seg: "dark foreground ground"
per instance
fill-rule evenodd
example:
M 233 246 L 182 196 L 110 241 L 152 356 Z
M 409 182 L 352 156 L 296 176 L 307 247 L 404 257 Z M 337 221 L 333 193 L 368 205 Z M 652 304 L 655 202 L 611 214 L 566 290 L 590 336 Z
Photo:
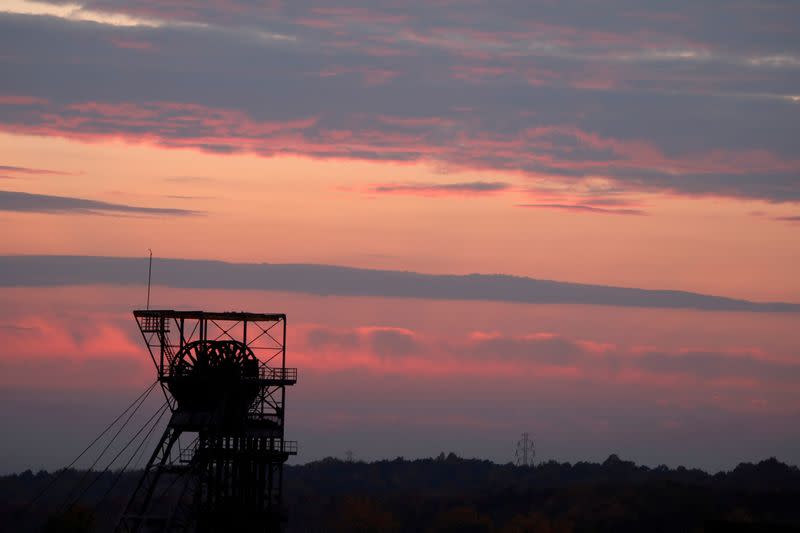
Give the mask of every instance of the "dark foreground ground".
M 531 467 L 500 465 L 486 461 L 461 459 L 452 454 L 434 459 L 407 461 L 402 459 L 364 463 L 328 459 L 299 466 L 285 467 L 285 500 L 289 516 L 285 532 L 359 531 L 364 532 L 448 531 L 459 532 L 508 532 L 633 531 L 656 532 L 800 531 L 800 470 L 771 459 L 755 464 L 741 464 L 732 471 L 713 475 L 697 470 L 640 467 L 612 456 L 603 463 L 546 463 Z M 84 476 L 84 472 L 69 471 L 33 506 L 25 504 L 53 479 L 48 472 L 29 472 L 0 478 L 0 532 L 38 531 Z M 63 521 L 57 530 L 80 531 L 110 531 L 137 479 L 137 473 L 125 473 L 107 495 L 114 477 L 111 473 L 103 475 L 81 498 L 81 505 L 73 510 L 66 526 Z

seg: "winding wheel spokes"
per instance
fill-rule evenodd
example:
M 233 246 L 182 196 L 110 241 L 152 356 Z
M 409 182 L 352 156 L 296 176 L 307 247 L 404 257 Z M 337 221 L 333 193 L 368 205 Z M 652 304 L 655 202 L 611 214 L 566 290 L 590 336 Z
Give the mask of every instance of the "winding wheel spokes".
M 251 349 L 241 342 L 230 340 L 219 341 L 199 340 L 187 343 L 176 355 L 172 365 L 168 388 L 177 401 L 179 409 L 201 410 L 205 411 L 223 408 L 230 414 L 238 412 L 243 416 L 257 396 L 259 386 L 254 382 L 244 378 L 258 378 L 259 361 Z
M 256 377 L 258 373 L 258 360 L 251 349 L 241 342 L 232 340 L 218 341 L 199 340 L 188 343 L 177 353 L 173 363 L 173 376 L 188 377 L 211 377 L 218 374 L 220 377 L 238 371 L 240 377 Z

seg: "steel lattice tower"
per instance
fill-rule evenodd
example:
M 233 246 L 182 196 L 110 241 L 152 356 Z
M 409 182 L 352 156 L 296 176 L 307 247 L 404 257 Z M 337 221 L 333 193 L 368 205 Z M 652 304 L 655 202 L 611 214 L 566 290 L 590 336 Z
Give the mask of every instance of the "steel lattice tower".
M 286 367 L 286 316 L 282 314 L 262 314 L 235 312 L 213 313 L 198 311 L 138 310 L 134 315 L 156 369 L 172 416 L 153 453 L 117 527 L 118 532 L 217 531 L 267 532 L 280 530 L 283 463 L 297 452 L 297 442 L 284 440 L 285 388 L 296 383 L 297 369 Z
M 535 450 L 533 442 L 530 438 L 529 433 L 525 432 L 517 442 L 516 444 L 515 457 L 517 466 L 532 466 L 534 462 Z

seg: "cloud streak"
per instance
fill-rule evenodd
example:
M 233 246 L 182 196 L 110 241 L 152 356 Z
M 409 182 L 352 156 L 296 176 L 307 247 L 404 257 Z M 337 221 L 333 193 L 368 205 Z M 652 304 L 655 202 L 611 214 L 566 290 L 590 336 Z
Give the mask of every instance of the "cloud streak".
M 196 211 L 172 208 L 145 207 L 99 201 L 84 198 L 48 195 L 11 191 L 0 191 L 0 211 L 31 213 L 94 215 L 112 213 L 134 215 L 169 216 L 194 216 L 202 213 Z
M 626 208 L 616 209 L 602 208 L 594 206 L 579 204 L 518 204 L 517 207 L 535 209 L 543 209 L 567 211 L 582 213 L 609 214 L 614 215 L 632 215 L 639 216 L 646 215 L 646 212 L 638 209 L 630 209 Z
M 3 172 L 13 174 L 38 175 L 69 175 L 69 172 L 59 171 L 47 169 L 36 168 L 7 165 L 0 165 L 0 172 Z
M 427 196 L 444 195 L 452 194 L 459 195 L 487 195 L 509 190 L 511 185 L 504 182 L 475 181 L 471 182 L 447 183 L 442 184 L 426 183 L 394 184 L 385 184 L 373 186 L 370 190 L 376 193 L 401 194 Z
M 241 264 L 198 260 L 154 259 L 155 280 L 158 284 L 179 288 L 202 288 L 282 291 L 324 295 L 488 301 L 540 304 L 578 304 L 629 307 L 676 308 L 723 311 L 772 312 L 800 312 L 800 303 L 762 303 L 681 291 L 628 288 L 570 283 L 504 275 L 481 274 L 459 275 L 437 275 L 385 270 L 373 270 L 324 265 L 294 264 Z M 102 284 L 139 285 L 146 267 L 141 259 L 79 256 L 0 256 L 0 286 L 45 286 Z

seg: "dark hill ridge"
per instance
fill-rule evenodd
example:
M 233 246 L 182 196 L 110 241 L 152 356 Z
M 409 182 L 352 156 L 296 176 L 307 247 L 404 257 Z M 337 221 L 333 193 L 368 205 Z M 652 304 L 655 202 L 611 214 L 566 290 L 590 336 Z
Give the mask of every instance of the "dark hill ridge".
M 612 455 L 601 464 L 584 462 L 572 464 L 548 462 L 528 468 L 441 455 L 437 459 L 380 461 L 372 463 L 347 463 L 332 458 L 286 469 L 286 491 L 290 512 L 289 531 L 434 531 L 499 533 L 542 532 L 663 532 L 686 531 L 714 532 L 761 531 L 800 531 L 800 470 L 771 459 L 754 464 L 744 463 L 729 472 L 709 474 L 697 469 L 640 466 Z
M 429 459 L 413 460 L 396 459 L 364 463 L 329 458 L 302 465 L 290 465 L 285 468 L 285 502 L 290 517 L 285 532 L 360 531 L 477 531 L 482 532 L 563 531 L 800 531 L 800 469 L 771 459 L 755 463 L 743 463 L 731 471 L 711 474 L 695 469 L 639 466 L 613 455 L 602 463 L 580 462 L 573 464 L 550 461 L 529 468 L 474 459 L 463 459 L 451 454 Z M 36 531 L 81 477 L 82 472 L 71 470 L 35 506 L 25 509 L 25 503 L 52 479 L 52 474 L 27 472 L 0 478 L 0 532 Z M 138 472 L 126 474 L 101 507 L 93 508 L 114 478 L 110 471 L 85 495 L 80 513 L 96 516 L 96 531 L 109 531 L 139 476 Z
M 656 467 L 638 466 L 634 462 L 621 460 L 617 455 L 611 455 L 602 463 L 578 462 L 573 464 L 550 461 L 527 467 L 520 467 L 513 464 L 499 464 L 486 460 L 459 458 L 453 453 L 433 459 L 406 460 L 402 458 L 372 462 L 357 462 L 349 463 L 332 457 L 302 465 L 286 465 L 285 472 L 286 483 L 303 482 L 317 482 L 321 488 L 329 480 L 336 480 L 329 490 L 363 489 L 372 492 L 386 490 L 401 490 L 419 487 L 438 487 L 449 490 L 458 490 L 467 487 L 509 486 L 551 488 L 591 484 L 643 484 L 653 482 L 669 482 L 745 490 L 777 489 L 800 490 L 800 467 L 787 465 L 772 458 L 755 463 L 741 463 L 731 471 L 710 474 L 698 469 L 688 469 L 682 466 L 672 469 L 664 465 Z
M 579 304 L 630 307 L 677 308 L 718 311 L 779 312 L 800 312 L 800 303 L 758 302 L 673 290 L 655 290 L 572 283 L 496 274 L 440 275 L 400 271 L 355 268 L 327 265 L 299 264 L 243 264 L 200 260 L 154 259 L 154 284 L 180 288 L 197 288 L 286 291 L 320 295 L 393 297 L 445 300 L 466 300 L 537 304 Z M 0 286 L 44 286 L 96 284 L 141 285 L 146 281 L 147 260 L 141 258 L 76 256 L 0 256 Z

